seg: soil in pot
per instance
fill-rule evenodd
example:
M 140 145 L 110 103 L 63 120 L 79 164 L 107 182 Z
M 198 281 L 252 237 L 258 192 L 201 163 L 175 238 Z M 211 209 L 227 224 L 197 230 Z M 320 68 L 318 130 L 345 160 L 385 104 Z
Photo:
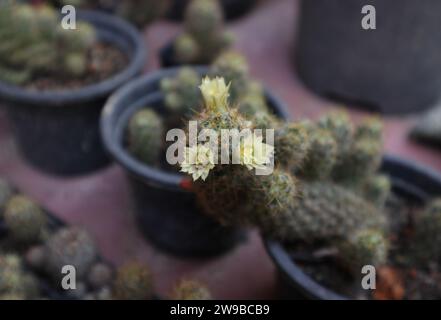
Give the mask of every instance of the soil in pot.
M 125 68 L 128 64 L 128 58 L 126 54 L 117 47 L 111 44 L 102 42 L 97 42 L 88 50 L 87 57 L 87 70 L 83 77 L 68 78 L 64 75 L 56 74 L 39 74 L 23 87 L 29 90 L 41 91 L 74 90 L 103 81 L 115 75 Z

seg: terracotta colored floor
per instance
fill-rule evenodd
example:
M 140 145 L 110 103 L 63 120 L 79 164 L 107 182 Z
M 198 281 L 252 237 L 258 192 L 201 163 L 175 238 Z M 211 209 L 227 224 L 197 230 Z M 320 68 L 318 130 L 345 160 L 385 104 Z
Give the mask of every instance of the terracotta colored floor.
M 194 277 L 207 283 L 216 298 L 243 299 L 274 298 L 277 292 L 275 268 L 267 255 L 257 234 L 253 235 L 249 242 L 228 255 L 211 260 L 201 261 L 188 261 L 175 259 L 152 248 L 137 231 L 131 212 L 131 205 L 127 182 L 121 168 L 115 165 L 93 175 L 71 179 L 62 179 L 44 175 L 27 166 L 17 153 L 4 117 L 0 116 L 0 175 L 9 179 L 25 193 L 62 218 L 71 223 L 83 226 L 94 235 L 104 257 L 117 264 L 133 259 L 139 259 L 146 262 L 150 265 L 155 276 L 157 290 L 161 294 L 167 294 L 175 281 L 182 277 Z M 249 59 L 253 75 L 265 84 L 288 105 L 293 117 L 316 117 L 319 113 L 329 109 L 334 104 L 316 96 L 305 88 L 297 77 L 291 63 L 292 46 L 294 42 L 297 1 L 287 0 L 268 1 L 245 18 L 228 26 L 237 34 L 236 48 Z M 441 153 L 406 141 L 406 132 L 415 120 L 409 116 L 404 118 L 392 117 L 386 119 L 386 151 L 412 159 L 441 171 Z M 157 51 L 179 31 L 179 26 L 171 23 L 161 22 L 150 27 L 144 34 L 149 47 L 149 63 L 145 72 L 158 68 Z M 351 111 L 354 117 L 358 118 L 363 113 L 359 111 Z

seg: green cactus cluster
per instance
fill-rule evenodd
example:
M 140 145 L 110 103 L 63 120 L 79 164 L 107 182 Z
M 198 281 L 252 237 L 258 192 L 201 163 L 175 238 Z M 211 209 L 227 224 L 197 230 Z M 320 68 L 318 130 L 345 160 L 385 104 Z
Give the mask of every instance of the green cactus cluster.
M 213 300 L 210 292 L 204 285 L 197 281 L 193 280 L 183 280 L 178 283 L 173 292 L 172 297 L 173 300 Z
M 422 264 L 426 263 L 431 260 L 436 261 L 441 261 L 441 254 L 440 250 L 441 240 L 441 198 L 436 198 L 427 204 L 415 221 L 415 237 L 412 243 L 413 249 L 413 254 L 417 261 Z
M 177 115 L 181 117 L 188 117 L 198 109 L 201 103 L 201 97 L 200 92 L 197 87 L 201 80 L 200 76 L 193 68 L 187 67 L 182 67 L 175 77 L 168 77 L 161 80 L 160 86 L 161 90 L 164 95 L 164 105 L 169 112 L 173 115 Z
M 199 203 L 205 212 L 226 225 L 256 225 L 267 235 L 289 243 L 300 241 L 311 243 L 317 241 L 327 241 L 336 245 L 347 244 L 341 251 L 342 256 L 350 253 L 350 248 L 359 248 L 359 256 L 353 259 L 343 257 L 342 261 L 354 263 L 349 269 L 357 268 L 360 262 L 382 263 L 388 247 L 386 239 L 383 235 L 387 228 L 387 221 L 383 208 L 390 191 L 390 183 L 388 177 L 377 174 L 381 158 L 381 123 L 375 119 L 367 119 L 358 126 L 354 125 L 344 111 L 328 113 L 315 122 L 309 121 L 299 121 L 291 123 L 276 121 L 272 127 L 275 131 L 275 169 L 270 175 L 257 175 L 245 166 L 217 164 L 211 169 L 206 179 L 197 179 L 192 185 Z M 192 119 L 197 120 L 200 128 L 209 128 L 218 132 L 222 129 L 232 129 L 257 128 L 256 124 L 242 115 L 238 109 L 232 107 L 231 99 L 213 106 L 212 101 L 216 101 L 216 90 L 220 88 L 217 80 L 213 80 L 212 86 L 206 92 L 213 92 L 213 100 L 204 96 L 206 107 Z M 230 86 L 234 89 L 234 79 Z
M 128 148 L 131 153 L 140 160 L 148 164 L 153 164 L 158 161 L 160 152 L 162 147 L 162 141 L 164 133 L 164 127 L 162 118 L 152 109 L 148 108 L 144 108 L 134 114 L 130 120 L 128 127 Z
M 96 37 L 94 28 L 89 24 L 78 21 L 76 29 L 63 29 L 56 11 L 47 5 L 28 5 L 11 0 L 0 2 L 0 80 L 15 85 L 24 85 L 40 74 L 54 74 L 72 77 L 81 77 L 87 70 L 87 54 Z
M 142 27 L 148 25 L 165 14 L 170 5 L 171 0 L 125 0 L 117 3 L 115 10 L 118 15 L 130 21 L 138 27 Z
M 130 262 L 120 267 L 117 272 L 113 287 L 113 294 L 114 298 L 124 300 L 142 300 L 151 299 L 153 295 L 153 285 L 151 272 L 147 266 L 137 262 Z
M 47 230 L 47 215 L 38 205 L 23 195 L 15 195 L 8 201 L 5 208 L 4 217 L 5 224 L 11 235 L 16 241 L 24 243 L 34 243 L 42 240 Z
M 224 21 L 223 12 L 218 0 L 192 0 L 186 8 L 184 25 L 185 30 L 182 34 L 178 36 L 173 45 L 174 54 L 177 61 L 182 63 L 203 64 L 209 64 L 224 50 L 230 46 L 233 40 L 231 33 L 223 31 Z
M 0 254 L 0 300 L 15 300 L 34 299 L 39 296 L 39 288 L 37 280 L 31 273 L 25 271 L 22 259 L 17 254 Z

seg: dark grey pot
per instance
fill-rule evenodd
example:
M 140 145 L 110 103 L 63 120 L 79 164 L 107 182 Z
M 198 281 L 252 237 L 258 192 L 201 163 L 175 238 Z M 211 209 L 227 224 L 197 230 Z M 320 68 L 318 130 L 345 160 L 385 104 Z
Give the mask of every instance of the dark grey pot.
M 31 164 L 42 171 L 58 175 L 75 175 L 88 173 L 106 166 L 110 161 L 102 145 L 99 132 L 99 117 L 103 106 L 109 95 L 132 78 L 140 74 L 143 68 L 146 57 L 146 51 L 140 34 L 133 26 L 118 18 L 107 14 L 91 11 L 78 11 L 78 18 L 95 25 L 99 39 L 115 45 L 126 53 L 129 58 L 129 64 L 119 73 L 104 81 L 75 90 L 53 91 L 40 92 L 27 90 L 0 82 L 0 102 L 6 106 L 7 111 L 19 149 L 26 160 Z
M 312 90 L 321 95 L 346 103 L 355 104 L 370 110 L 390 114 L 419 112 L 429 107 L 441 94 L 441 47 L 438 36 L 441 25 L 439 14 L 441 10 L 441 2 L 437 0 L 397 0 L 393 1 L 375 0 L 370 1 L 358 0 L 341 0 L 337 1 L 319 0 L 301 2 L 295 60 L 300 77 Z M 376 7 L 376 30 L 364 30 L 361 26 L 362 15 L 361 8 L 368 3 Z

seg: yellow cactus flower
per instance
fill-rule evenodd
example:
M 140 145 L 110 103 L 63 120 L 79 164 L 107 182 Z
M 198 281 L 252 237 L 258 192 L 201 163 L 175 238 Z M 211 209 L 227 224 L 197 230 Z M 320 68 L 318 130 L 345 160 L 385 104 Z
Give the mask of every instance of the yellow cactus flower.
M 205 77 L 202 81 L 202 83 L 199 87 L 202 93 L 205 103 L 206 107 L 211 110 L 222 110 L 228 108 L 228 101 L 230 84 L 226 85 L 224 78 L 218 77 L 214 79 L 210 79 L 209 77 Z
M 263 142 L 263 137 L 253 134 L 249 134 L 244 138 L 238 146 L 239 150 L 238 149 L 241 164 L 246 166 L 249 170 L 253 169 L 264 169 L 265 165 L 269 164 L 274 154 L 274 147 L 270 145 Z
M 186 147 L 185 150 L 184 160 L 181 164 L 181 171 L 192 175 L 194 182 L 200 178 L 205 181 L 210 171 L 210 170 L 214 168 L 214 154 L 210 148 L 203 144 L 198 144 L 191 147 Z

